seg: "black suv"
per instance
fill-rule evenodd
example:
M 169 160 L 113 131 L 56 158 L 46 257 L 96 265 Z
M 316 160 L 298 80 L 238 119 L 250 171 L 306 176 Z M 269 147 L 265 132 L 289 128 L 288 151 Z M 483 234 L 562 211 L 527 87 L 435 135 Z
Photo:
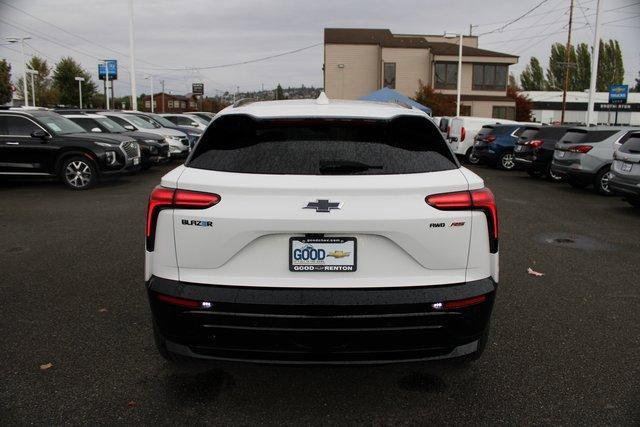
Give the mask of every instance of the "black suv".
M 104 136 L 86 133 L 83 128 L 64 117 L 51 111 L 39 110 L 0 110 L 0 175 L 9 176 L 41 176 L 58 177 L 70 188 L 76 190 L 84 190 L 96 184 L 100 178 L 121 173 L 130 169 L 140 168 L 140 149 L 134 138 L 117 135 Z
M 70 113 L 63 113 L 64 116 L 80 126 L 88 133 L 94 133 L 115 134 L 132 137 L 138 142 L 141 152 L 141 161 L 142 169 L 146 169 L 155 164 L 165 161 L 169 159 L 169 145 L 162 136 L 148 132 L 138 131 L 130 131 L 126 129 L 119 124 L 107 117 L 96 114 Z
M 555 173 L 551 170 L 551 164 L 556 143 L 561 139 L 570 127 L 566 126 L 527 126 L 520 134 L 519 138 L 514 148 L 514 159 L 515 163 L 523 168 L 531 177 L 546 177 L 549 181 L 556 182 L 563 180 L 562 176 Z

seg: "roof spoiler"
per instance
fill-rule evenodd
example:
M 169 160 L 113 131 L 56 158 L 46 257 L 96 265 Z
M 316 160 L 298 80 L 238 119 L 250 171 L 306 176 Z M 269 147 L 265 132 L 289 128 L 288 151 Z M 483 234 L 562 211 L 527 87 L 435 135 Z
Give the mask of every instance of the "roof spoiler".
M 232 108 L 236 108 L 253 103 L 257 101 L 257 99 L 253 98 L 244 98 L 237 100 L 232 106 Z

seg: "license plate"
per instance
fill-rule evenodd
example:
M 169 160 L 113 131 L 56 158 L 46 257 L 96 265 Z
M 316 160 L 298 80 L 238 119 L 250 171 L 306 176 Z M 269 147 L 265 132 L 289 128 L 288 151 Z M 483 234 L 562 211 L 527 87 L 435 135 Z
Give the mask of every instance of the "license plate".
M 624 172 L 630 172 L 632 168 L 632 163 L 628 163 L 624 162 L 621 165 L 621 170 Z
M 556 154 L 558 158 L 563 158 L 565 156 L 565 152 L 563 151 L 558 151 Z
M 289 240 L 289 270 L 293 272 L 354 272 L 357 268 L 357 240 L 353 237 L 291 237 Z
M 134 158 L 133 161 L 133 165 L 138 165 L 140 163 L 140 159 L 138 158 Z

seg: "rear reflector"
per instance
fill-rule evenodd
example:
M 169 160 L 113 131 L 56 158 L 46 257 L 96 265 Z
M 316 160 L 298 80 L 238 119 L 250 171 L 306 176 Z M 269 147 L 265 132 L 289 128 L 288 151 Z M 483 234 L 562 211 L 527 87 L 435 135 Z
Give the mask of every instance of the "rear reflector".
M 499 235 L 497 207 L 493 193 L 487 188 L 483 188 L 478 190 L 444 193 L 427 196 L 425 200 L 428 204 L 439 210 L 480 210 L 484 212 L 487 219 L 490 247 L 491 253 L 496 253 L 498 249 L 498 239 Z
M 444 310 L 451 309 L 458 309 L 475 305 L 482 303 L 486 300 L 486 295 L 480 295 L 475 297 L 465 299 L 449 301 L 444 302 Z
M 198 309 L 201 307 L 201 303 L 199 301 L 175 297 L 163 294 L 157 294 L 157 299 L 166 303 L 187 308 Z
M 160 211 L 164 209 L 204 209 L 216 205 L 221 199 L 219 195 L 215 194 L 168 188 L 158 186 L 152 192 L 149 199 L 148 206 L 146 224 L 146 247 L 148 251 L 154 251 L 155 234 L 158 216 Z

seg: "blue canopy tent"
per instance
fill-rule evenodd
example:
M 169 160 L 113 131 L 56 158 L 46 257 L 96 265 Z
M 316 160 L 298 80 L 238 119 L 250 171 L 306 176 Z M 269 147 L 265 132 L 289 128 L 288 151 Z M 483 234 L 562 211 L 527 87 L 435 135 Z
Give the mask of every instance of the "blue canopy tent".
M 432 114 L 432 110 L 429 108 L 396 91 L 389 88 L 383 88 L 360 98 L 360 100 L 372 101 L 379 102 L 396 102 L 408 105 L 409 106 L 414 107 L 430 115 Z

